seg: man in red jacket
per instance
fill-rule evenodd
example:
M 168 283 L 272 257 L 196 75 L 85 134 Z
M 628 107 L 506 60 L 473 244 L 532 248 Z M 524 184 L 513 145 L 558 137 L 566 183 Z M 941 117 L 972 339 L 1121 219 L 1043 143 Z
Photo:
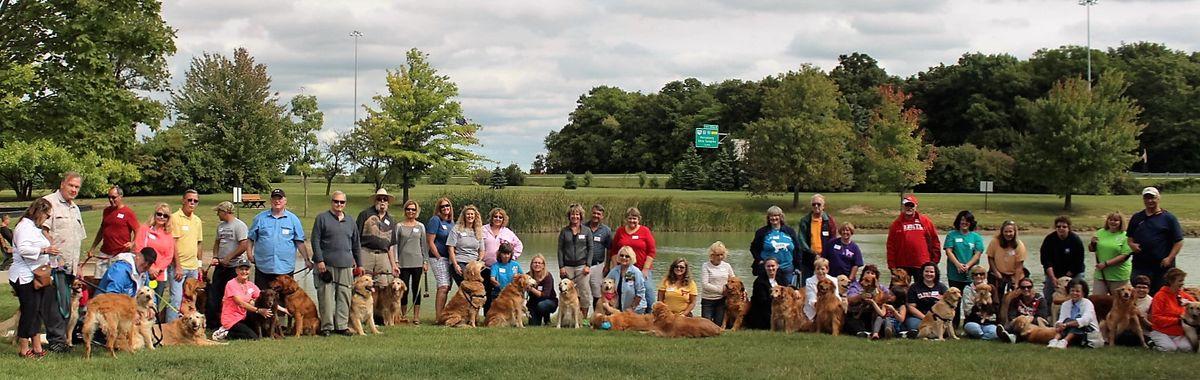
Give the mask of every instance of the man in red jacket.
M 940 243 L 936 228 L 929 218 L 917 212 L 917 198 L 913 195 L 906 195 L 901 200 L 902 212 L 898 218 L 894 220 L 889 229 L 886 246 L 888 268 L 893 269 L 899 268 L 906 271 L 912 279 L 921 275 L 920 267 L 927 262 L 939 263 L 941 254 Z

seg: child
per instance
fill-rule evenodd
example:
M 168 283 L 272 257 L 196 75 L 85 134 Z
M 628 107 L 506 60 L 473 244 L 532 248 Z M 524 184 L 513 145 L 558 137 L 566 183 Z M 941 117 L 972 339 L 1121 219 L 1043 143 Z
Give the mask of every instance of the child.
M 516 274 L 522 274 L 523 272 L 518 262 L 512 260 L 513 254 L 513 246 L 503 242 L 498 249 L 497 254 L 497 261 L 490 268 L 492 274 L 490 279 L 493 285 L 492 296 L 494 298 L 499 295 L 500 291 L 510 283 Z
M 828 275 L 829 267 L 829 261 L 824 258 L 817 258 L 814 262 L 814 275 L 806 280 L 806 292 L 804 312 L 811 321 L 815 316 L 815 304 L 817 300 L 817 284 L 820 278 L 827 278 L 835 285 L 834 294 L 840 302 L 842 300 L 840 293 L 836 287 L 838 283 L 837 278 Z
M 1056 333 L 1055 338 L 1049 342 L 1048 347 L 1064 349 L 1076 338 L 1082 338 L 1083 342 L 1088 342 L 1088 334 L 1099 330 L 1093 304 L 1090 300 L 1083 296 L 1089 292 L 1087 283 L 1081 279 L 1076 279 L 1069 282 L 1068 289 L 1070 299 L 1062 304 L 1059 314 L 1059 318 L 1055 325 Z
M 888 303 L 884 305 L 885 314 L 884 315 L 884 337 L 891 338 L 903 331 L 902 322 L 907 318 L 907 289 L 899 287 L 894 287 L 889 289 L 891 296 Z
M 1148 320 L 1150 306 L 1152 302 L 1152 297 L 1149 293 L 1151 281 L 1149 277 L 1145 275 L 1139 275 L 1134 278 L 1132 283 L 1135 291 L 1135 304 L 1139 314 L 1145 319 Z

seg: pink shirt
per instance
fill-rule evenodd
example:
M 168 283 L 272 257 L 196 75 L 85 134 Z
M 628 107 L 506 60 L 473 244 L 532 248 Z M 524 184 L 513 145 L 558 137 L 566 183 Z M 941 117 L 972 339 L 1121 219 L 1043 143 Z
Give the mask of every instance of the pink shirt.
M 260 290 L 252 281 L 248 280 L 243 284 L 236 279 L 230 281 L 226 284 L 224 296 L 222 302 L 221 317 L 221 324 L 224 328 L 228 329 L 245 318 L 248 312 L 236 302 L 235 298 L 246 303 L 252 303 L 260 295 Z
M 140 251 L 145 247 L 150 247 L 156 250 L 157 256 L 155 261 L 151 268 L 159 272 L 158 281 L 164 281 L 167 267 L 173 264 L 175 253 L 175 240 L 171 232 L 167 230 L 157 228 L 153 229 L 145 225 L 141 225 L 138 230 L 135 240 L 135 253 Z
M 501 242 L 507 242 L 513 245 L 514 254 L 512 258 L 514 261 L 519 258 L 523 250 L 523 244 L 513 231 L 506 227 L 502 227 L 499 234 L 493 234 L 490 226 L 486 224 L 483 228 L 484 232 L 484 251 L 481 258 L 488 267 L 496 263 L 497 259 L 497 252 Z

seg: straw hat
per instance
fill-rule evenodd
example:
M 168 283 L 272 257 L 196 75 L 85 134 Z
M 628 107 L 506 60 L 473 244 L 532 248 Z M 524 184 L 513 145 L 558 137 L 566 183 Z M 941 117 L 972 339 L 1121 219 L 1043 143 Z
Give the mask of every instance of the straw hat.
M 395 197 L 391 195 L 384 189 L 380 188 L 373 194 L 371 198 L 372 202 L 373 202 L 380 197 L 387 197 L 389 203 L 394 203 Z

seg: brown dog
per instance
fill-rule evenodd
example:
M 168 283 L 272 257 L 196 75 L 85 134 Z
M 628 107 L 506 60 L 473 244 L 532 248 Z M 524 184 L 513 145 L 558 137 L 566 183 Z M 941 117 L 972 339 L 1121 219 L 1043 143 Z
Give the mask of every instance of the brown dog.
M 558 308 L 556 328 L 567 327 L 580 328 L 582 319 L 580 307 L 580 302 L 574 281 L 566 278 L 560 279 L 558 296 L 560 304 Z
M 786 286 L 778 285 L 771 289 L 772 304 L 771 305 L 771 330 L 789 333 L 808 330 L 811 324 L 803 312 L 803 306 L 805 302 L 804 290 L 798 290 Z
M 652 311 L 654 328 L 652 332 L 657 336 L 664 337 L 675 337 L 698 338 L 716 336 L 721 334 L 722 329 L 718 326 L 706 318 L 702 318 L 681 316 L 670 311 L 664 302 L 656 302 L 652 307 Z
M 469 262 L 464 270 L 463 277 L 463 281 L 476 281 L 482 283 L 483 281 L 482 274 L 482 270 L 486 264 L 480 260 L 475 261 Z
M 749 304 L 743 282 L 738 278 L 731 275 L 722 292 L 725 300 L 725 310 L 722 328 L 728 328 L 736 331 L 742 328 L 744 318 L 747 313 L 749 308 Z
M 363 325 L 363 321 L 365 320 L 372 333 L 378 335 L 382 333 L 377 329 L 374 318 L 374 281 L 371 275 L 365 274 L 356 278 L 352 285 L 352 294 L 350 312 L 350 332 L 360 335 L 366 335 Z
M 1031 343 L 1046 345 L 1056 336 L 1056 330 L 1052 327 L 1045 327 L 1037 325 L 1034 321 L 1034 317 L 1027 315 L 1023 315 L 1012 320 L 1012 330 L 1018 333 L 1022 340 Z
M 452 297 L 443 310 L 442 314 L 437 317 L 437 324 L 452 327 L 476 327 L 478 314 L 486 300 L 485 289 L 481 281 L 476 281 L 464 280 L 459 287 L 459 291 Z
M 918 337 L 937 340 L 945 340 L 946 336 L 956 340 L 960 339 L 955 335 L 953 321 L 956 306 L 958 305 L 962 295 L 960 290 L 956 288 L 950 288 L 936 304 L 926 313 L 919 326 L 918 333 Z
M 1142 327 L 1142 316 L 1137 312 L 1133 286 L 1126 285 L 1115 290 L 1116 295 L 1113 306 L 1101 323 L 1100 327 L 1109 346 L 1115 345 L 1116 339 L 1121 333 L 1128 331 L 1132 331 L 1136 333 L 1143 344 L 1143 348 L 1149 348 L 1145 343 L 1145 336 Z
M 839 336 L 842 329 L 842 325 L 846 314 L 846 306 L 838 298 L 835 292 L 838 291 L 833 282 L 826 278 L 821 278 L 817 284 L 817 299 L 814 307 L 816 311 L 814 323 L 815 331 L 819 333 L 827 330 L 832 336 Z M 953 308 L 951 308 L 951 316 L 953 316 Z
M 189 315 L 195 312 L 204 313 L 204 300 L 200 299 L 205 295 L 206 284 L 198 279 L 192 278 L 187 278 L 184 283 L 183 288 L 181 305 L 179 311 L 179 315 Z
M 83 293 L 83 282 L 77 279 L 71 283 L 71 299 L 69 303 L 70 311 L 65 331 L 70 332 L 72 335 L 78 322 L 79 316 L 79 306 L 81 302 Z M 66 339 L 66 343 L 69 347 L 73 346 L 72 339 Z
M 1063 303 L 1070 299 L 1069 293 L 1067 289 L 1067 286 L 1073 278 L 1064 276 L 1056 279 L 1055 286 L 1055 290 L 1052 296 L 1052 304 L 1050 305 L 1051 309 L 1051 321 L 1057 321 L 1059 312 Z
M 139 316 L 134 299 L 124 294 L 109 293 L 97 295 L 88 302 L 88 312 L 85 317 L 82 327 L 85 342 L 91 342 L 96 329 L 101 329 L 106 338 L 106 346 L 112 357 L 116 357 L 115 350 L 119 342 L 125 342 L 122 344 L 132 348 L 135 324 Z M 85 358 L 91 358 L 92 344 L 85 344 Z
M 889 288 L 894 287 L 898 285 L 903 285 L 906 289 L 911 283 L 911 279 L 908 273 L 904 270 L 899 268 L 891 269 L 891 275 L 889 284 Z
M 594 313 L 589 323 L 593 329 L 604 329 L 604 322 L 609 322 L 609 330 L 620 331 L 652 331 L 654 328 L 654 317 L 650 314 L 638 314 L 628 311 L 607 315 L 599 313 Z
M 1200 303 L 1196 302 L 1192 302 L 1184 305 L 1184 311 L 1181 316 L 1181 322 L 1184 332 L 1185 337 L 1188 339 L 1192 346 L 1193 350 L 1196 350 L 1199 342 L 1200 344 Z
M 144 348 L 154 349 L 154 341 L 153 328 L 157 321 L 155 317 L 157 312 L 155 301 L 155 291 L 148 287 L 144 286 L 139 288 L 135 295 L 134 300 L 138 314 L 138 318 L 134 326 L 135 330 L 133 334 L 132 346 L 125 346 L 122 341 L 117 343 L 118 349 L 134 351 Z
M 527 313 L 524 295 L 527 289 L 536 286 L 536 282 L 531 276 L 524 274 L 516 274 L 510 283 L 502 289 L 499 295 L 495 298 L 486 314 L 485 322 L 488 327 L 513 327 L 524 328 Z
M 249 325 L 253 328 L 260 337 L 269 337 L 273 339 L 279 339 L 283 338 L 282 329 L 277 314 L 279 307 L 279 294 L 273 289 L 269 288 L 260 291 L 259 297 L 253 302 L 256 308 L 273 311 L 271 317 L 266 317 L 257 313 L 247 313 L 246 318 Z
M 622 311 L 615 307 L 616 291 L 616 281 L 610 278 L 606 278 L 602 281 L 601 296 L 597 301 L 593 310 L 598 313 L 609 315 L 621 312 Z
M 205 335 L 206 317 L 197 311 L 190 314 L 183 315 L 178 319 L 169 323 L 162 325 L 162 345 L 166 346 L 171 345 L 183 345 L 210 346 L 222 345 L 226 344 L 208 339 Z
M 402 299 L 408 288 L 403 280 L 394 277 L 386 286 L 377 289 L 374 308 L 374 314 L 380 317 L 384 326 L 398 325 L 407 322 L 401 317 L 403 309 L 401 304 Z
M 282 275 L 276 277 L 271 284 L 271 288 L 277 292 L 285 301 L 286 308 L 291 317 L 292 334 L 296 337 L 303 335 L 316 335 L 320 324 L 316 306 L 295 280 L 290 275 Z
M 1110 312 L 1114 306 L 1115 301 L 1115 297 L 1110 295 L 1103 294 L 1101 295 L 1090 295 L 1086 297 L 1093 303 L 1093 309 L 1098 319 L 1102 322 Z

